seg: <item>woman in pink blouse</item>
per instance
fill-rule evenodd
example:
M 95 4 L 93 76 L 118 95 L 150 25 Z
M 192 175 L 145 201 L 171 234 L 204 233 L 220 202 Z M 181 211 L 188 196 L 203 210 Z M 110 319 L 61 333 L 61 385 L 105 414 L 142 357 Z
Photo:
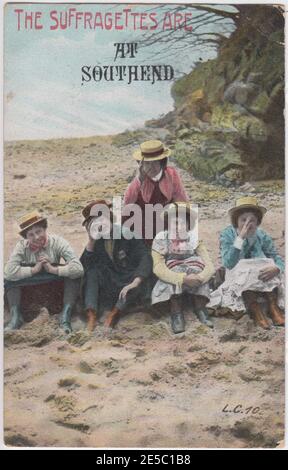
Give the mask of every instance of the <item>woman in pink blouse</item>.
M 150 204 L 154 205 L 159 204 L 163 206 L 173 202 L 183 201 L 188 202 L 188 198 L 177 170 L 173 167 L 167 165 L 169 156 L 171 155 L 171 150 L 165 147 L 161 141 L 157 140 L 150 140 L 141 144 L 139 149 L 134 152 L 133 156 L 137 161 L 139 165 L 138 174 L 129 185 L 124 196 L 124 202 L 125 206 L 129 204 L 136 204 L 141 208 L 142 214 L 142 236 L 145 240 L 146 244 L 151 245 L 157 233 L 157 220 L 145 220 L 145 205 Z M 153 227 L 149 230 L 148 225 L 153 223 Z M 149 237 L 146 236 L 149 231 Z

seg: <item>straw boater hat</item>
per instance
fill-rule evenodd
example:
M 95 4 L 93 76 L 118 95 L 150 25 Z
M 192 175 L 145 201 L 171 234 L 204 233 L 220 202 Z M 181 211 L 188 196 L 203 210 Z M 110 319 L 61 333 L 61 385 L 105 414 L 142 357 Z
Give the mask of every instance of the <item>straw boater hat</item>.
M 236 200 L 235 205 L 235 206 L 231 208 L 228 212 L 232 220 L 237 218 L 237 212 L 238 212 L 243 209 L 248 209 L 246 210 L 252 209 L 257 210 L 261 215 L 261 219 L 267 211 L 267 210 L 264 206 L 260 206 L 258 203 L 257 199 L 254 197 L 249 196 L 245 196 L 240 198 Z
M 162 221 L 169 213 L 175 214 L 175 208 L 176 208 L 180 209 L 185 208 L 187 214 L 191 215 L 194 222 L 195 221 L 196 221 L 198 216 L 197 212 L 193 209 L 192 204 L 191 204 L 188 202 L 173 202 L 166 208 L 165 208 L 161 214 Z
M 108 202 L 104 200 L 95 200 L 90 202 L 89 202 L 82 211 L 82 214 L 84 218 L 84 220 L 82 224 L 84 226 L 91 216 L 92 217 L 96 217 L 96 213 L 98 216 L 98 211 L 93 211 L 93 208 L 97 205 L 104 205 L 108 207 L 111 212 L 112 204 L 109 200 Z
M 20 230 L 19 234 L 21 235 L 28 229 L 42 221 L 47 220 L 47 218 L 39 213 L 39 212 L 36 210 L 22 216 L 18 221 Z
M 164 144 L 159 140 L 150 140 L 144 142 L 140 144 L 140 148 L 133 153 L 134 158 L 139 161 L 146 161 L 151 162 L 161 160 L 167 158 L 171 155 L 171 149 L 164 147 Z

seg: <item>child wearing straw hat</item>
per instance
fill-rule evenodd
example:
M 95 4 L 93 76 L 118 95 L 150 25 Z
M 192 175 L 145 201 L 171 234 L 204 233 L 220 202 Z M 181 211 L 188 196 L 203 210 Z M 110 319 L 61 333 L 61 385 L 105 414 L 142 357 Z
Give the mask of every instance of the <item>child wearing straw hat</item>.
M 13 252 L 5 266 L 4 273 L 4 285 L 11 316 L 11 320 L 5 328 L 5 331 L 19 329 L 24 322 L 21 310 L 21 299 L 23 288 L 31 287 L 38 290 L 42 284 L 51 284 L 51 289 L 53 283 L 64 282 L 63 309 L 60 315 L 60 326 L 68 333 L 72 332 L 71 325 L 71 317 L 72 309 L 79 293 L 80 285 L 80 279 L 83 273 L 83 268 L 81 263 L 68 242 L 58 235 L 48 234 L 47 229 L 48 223 L 46 217 L 35 210 L 22 216 L 19 222 L 21 239 L 16 245 Z M 61 260 L 64 260 L 65 264 L 60 265 Z
M 263 299 L 268 305 L 268 310 L 270 318 L 275 326 L 284 326 L 285 322 L 284 315 L 279 306 L 283 305 L 283 283 L 284 261 L 277 251 L 271 238 L 260 226 L 267 209 L 259 204 L 256 198 L 251 196 L 239 198 L 229 212 L 231 224 L 223 230 L 220 236 L 220 247 L 223 266 L 226 268 L 225 281 L 217 290 L 212 293 L 209 307 L 223 306 L 229 308 L 233 311 L 248 311 L 254 320 L 255 324 L 268 330 L 271 326 L 263 308 Z
M 153 242 L 152 248 L 153 268 L 158 280 L 152 291 L 152 304 L 169 301 L 172 331 L 176 334 L 185 331 L 185 321 L 182 309 L 183 296 L 189 297 L 189 304 L 193 305 L 193 309 L 200 322 L 212 328 L 213 324 L 205 307 L 210 297 L 209 281 L 215 272 L 213 264 L 203 243 L 198 241 L 196 228 L 197 214 L 189 203 L 183 202 L 169 204 L 163 213 L 166 228 L 163 232 L 159 232 Z

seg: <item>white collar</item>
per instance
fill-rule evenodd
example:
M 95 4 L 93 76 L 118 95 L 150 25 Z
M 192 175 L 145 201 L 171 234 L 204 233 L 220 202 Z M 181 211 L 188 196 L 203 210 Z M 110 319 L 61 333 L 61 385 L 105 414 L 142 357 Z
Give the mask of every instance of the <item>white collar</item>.
M 159 180 L 161 179 L 163 172 L 162 168 L 159 173 L 154 177 L 151 179 L 155 182 L 161 181 Z

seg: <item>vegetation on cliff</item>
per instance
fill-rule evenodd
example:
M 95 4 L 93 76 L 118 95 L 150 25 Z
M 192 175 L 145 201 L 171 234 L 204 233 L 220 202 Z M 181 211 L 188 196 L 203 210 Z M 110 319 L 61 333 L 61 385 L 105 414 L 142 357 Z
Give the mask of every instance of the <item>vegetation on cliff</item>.
M 146 124 L 152 127 L 166 127 L 174 135 L 170 140 L 175 150 L 174 154 L 179 164 L 199 178 L 221 182 L 227 185 L 245 180 L 280 178 L 284 176 L 284 21 L 282 7 L 264 5 L 236 5 L 237 13 L 231 14 L 236 27 L 229 37 L 221 36 L 218 40 L 218 53 L 215 59 L 198 63 L 191 73 L 177 80 L 172 87 L 172 93 L 175 103 L 175 110 L 157 121 L 151 121 Z

